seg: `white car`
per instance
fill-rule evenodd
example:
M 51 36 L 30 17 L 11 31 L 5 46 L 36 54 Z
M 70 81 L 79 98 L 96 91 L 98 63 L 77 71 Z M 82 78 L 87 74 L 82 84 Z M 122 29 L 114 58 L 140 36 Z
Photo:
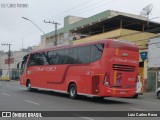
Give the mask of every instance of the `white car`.
M 157 98 L 160 99 L 160 86 L 156 91 Z
M 136 85 L 136 93 L 133 97 L 133 98 L 137 98 L 139 96 L 137 95 L 142 95 L 143 94 L 142 87 L 142 82 L 140 80 L 140 76 L 138 76 L 138 79 Z

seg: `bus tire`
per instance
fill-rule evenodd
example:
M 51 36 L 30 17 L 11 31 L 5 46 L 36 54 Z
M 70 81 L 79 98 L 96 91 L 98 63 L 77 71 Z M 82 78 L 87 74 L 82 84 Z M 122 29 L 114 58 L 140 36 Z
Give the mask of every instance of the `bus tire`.
M 138 94 L 136 94 L 132 97 L 134 98 L 138 98 Z
M 71 84 L 69 87 L 69 95 L 71 99 L 76 99 L 77 97 L 77 88 L 75 84 Z
M 160 90 L 157 94 L 157 98 L 160 99 Z
M 100 101 L 104 99 L 104 97 L 94 97 L 93 96 L 94 100 Z

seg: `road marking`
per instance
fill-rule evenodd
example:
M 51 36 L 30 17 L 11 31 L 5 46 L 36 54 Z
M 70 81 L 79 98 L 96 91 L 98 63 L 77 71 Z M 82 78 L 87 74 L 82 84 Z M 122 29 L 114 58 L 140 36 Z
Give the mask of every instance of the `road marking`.
M 12 88 L 17 86 L 7 85 L 7 87 L 12 87 Z
M 147 111 L 144 109 L 140 109 L 134 108 L 130 108 L 131 110 L 140 111 Z
M 141 102 L 149 104 L 159 104 L 159 103 L 147 101 L 139 101 Z
M 7 85 L 7 87 L 12 88 L 16 88 L 21 90 L 25 90 L 27 89 L 23 87 L 19 87 L 11 85 Z
M 88 117 L 84 117 L 77 114 L 72 114 L 75 116 L 88 120 L 95 120 L 93 119 Z
M 25 101 L 36 105 L 41 105 L 39 103 L 33 102 L 34 101 L 25 100 Z
M 0 93 L 6 96 L 10 96 L 11 95 L 4 93 Z
M 146 104 L 155 104 L 153 105 L 158 104 L 160 104 L 156 102 L 146 101 L 138 101 Z M 133 101 L 137 102 L 137 100 L 131 100 L 129 101 Z

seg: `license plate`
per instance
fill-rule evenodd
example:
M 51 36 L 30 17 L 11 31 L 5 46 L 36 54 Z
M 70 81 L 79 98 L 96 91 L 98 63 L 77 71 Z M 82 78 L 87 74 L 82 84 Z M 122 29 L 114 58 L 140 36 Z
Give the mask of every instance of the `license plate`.
M 125 91 L 121 91 L 120 94 L 125 94 Z

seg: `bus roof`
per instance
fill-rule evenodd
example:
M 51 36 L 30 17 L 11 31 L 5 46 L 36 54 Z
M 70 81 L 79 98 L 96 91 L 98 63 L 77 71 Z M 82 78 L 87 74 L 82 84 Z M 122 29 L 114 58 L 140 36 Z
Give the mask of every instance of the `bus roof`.
M 115 47 L 114 44 L 115 43 L 116 43 L 120 46 L 118 47 L 122 47 L 126 46 L 127 50 L 128 49 L 132 48 L 134 50 L 138 50 L 138 47 L 133 43 L 125 41 L 113 39 L 105 39 L 107 40 L 103 40 L 91 42 L 79 44 L 73 45 L 69 45 L 55 46 L 48 48 L 37 50 L 31 52 L 28 54 L 43 52 L 43 51 L 47 51 L 56 50 L 64 48 L 69 48 L 81 46 L 94 44 L 101 43 L 108 43 L 107 47 L 108 47 L 110 46 L 108 45 L 112 43 L 112 46 L 109 47 L 114 47 Z

